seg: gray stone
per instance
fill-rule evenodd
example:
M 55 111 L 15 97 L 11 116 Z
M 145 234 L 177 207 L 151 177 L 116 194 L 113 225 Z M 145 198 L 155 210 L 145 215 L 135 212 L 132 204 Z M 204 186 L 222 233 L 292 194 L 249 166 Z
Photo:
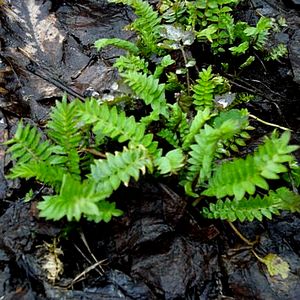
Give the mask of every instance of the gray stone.
M 293 8 L 300 8 L 300 0 L 283 0 L 284 4 L 286 4 L 286 6 Z
M 293 35 L 290 41 L 289 46 L 289 56 L 293 72 L 294 77 L 294 81 L 299 84 L 300 84 L 300 29 L 298 29 Z

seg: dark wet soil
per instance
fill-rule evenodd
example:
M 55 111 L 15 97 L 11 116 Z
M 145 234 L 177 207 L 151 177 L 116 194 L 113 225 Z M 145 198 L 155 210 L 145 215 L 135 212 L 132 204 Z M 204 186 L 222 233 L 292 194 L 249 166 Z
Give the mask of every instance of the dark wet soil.
M 251 241 L 259 237 L 259 242 L 255 248 L 258 254 L 276 253 L 289 263 L 291 271 L 286 281 L 279 276 L 270 277 L 264 266 L 253 255 L 250 249 L 237 237 L 227 223 L 204 220 L 188 202 L 171 182 L 160 182 L 147 178 L 117 192 L 114 196 L 124 215 L 107 224 L 48 222 L 39 218 L 35 200 L 25 204 L 22 198 L 32 186 L 38 200 L 40 187 L 30 182 L 8 181 L 3 177 L 9 166 L 4 147 L 0 144 L 0 215 L 0 299 L 220 299 L 300 299 L 300 216 L 296 214 L 283 214 L 271 221 L 236 224 L 240 231 Z M 6 2 L 0 13 L 0 142 L 6 141 L 12 133 L 18 120 L 22 118 L 42 126 L 47 119 L 50 106 L 65 92 L 74 97 L 83 98 L 88 95 L 103 95 L 109 93 L 117 75 L 111 67 L 112 60 L 123 52 L 108 48 L 100 54 L 93 49 L 92 45 L 96 38 L 111 37 L 132 38 L 131 33 L 121 30 L 133 17 L 132 13 L 124 7 L 113 5 L 101 0 L 55 1 L 15 0 Z M 282 2 L 252 0 L 240 13 L 249 21 L 258 13 L 272 17 L 282 15 L 286 18 L 288 26 L 283 34 L 277 37 L 289 47 L 290 54 L 289 59 L 264 65 L 257 63 L 240 77 L 243 81 L 232 76 L 232 83 L 236 88 L 253 90 L 259 97 L 248 106 L 255 115 L 293 129 L 293 141 L 300 144 L 300 84 L 300 15 L 296 1 Z M 271 129 L 258 124 L 258 132 L 263 133 Z

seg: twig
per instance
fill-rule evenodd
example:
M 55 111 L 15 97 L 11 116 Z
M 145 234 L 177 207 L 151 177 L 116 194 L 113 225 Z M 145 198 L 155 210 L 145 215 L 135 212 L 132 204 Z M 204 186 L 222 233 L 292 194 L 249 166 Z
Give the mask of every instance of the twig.
M 236 86 L 253 94 L 256 94 L 261 96 L 264 97 L 264 95 L 256 90 L 257 89 L 253 90 L 255 89 L 251 89 L 234 81 L 230 79 L 228 79 L 231 84 Z
M 292 131 L 292 130 L 286 127 L 281 126 L 276 124 L 265 121 L 251 114 L 249 114 L 249 117 L 256 120 L 257 121 L 269 126 L 273 127 L 278 128 L 285 131 Z
M 28 52 L 23 49 L 18 47 L 17 50 L 29 60 L 30 62 L 25 68 L 24 70 L 33 74 L 48 82 L 52 84 L 58 88 L 66 92 L 74 97 L 79 99 L 83 101 L 85 101 L 85 99 L 82 95 L 66 85 L 66 84 L 57 78 L 54 78 L 53 74 L 40 66 L 37 62 L 33 60 L 33 59 Z
M 275 95 L 279 96 L 279 97 L 283 98 L 283 96 L 279 93 L 271 89 L 268 85 L 263 82 L 259 80 L 255 79 L 244 78 L 244 80 L 254 82 L 262 85 L 272 93 Z
M 94 155 L 99 157 L 106 158 L 106 155 L 101 152 L 96 150 L 97 149 L 89 148 L 85 148 L 81 150 L 82 152 L 85 151 L 90 153 Z
M 240 239 L 244 241 L 247 245 L 252 246 L 256 244 L 257 242 L 257 240 L 252 242 L 252 241 L 249 240 L 241 234 L 237 228 L 233 225 L 233 223 L 228 221 L 228 223 L 230 226 Z
M 92 262 L 81 250 L 75 243 L 74 245 L 75 247 L 84 258 L 89 264 L 92 264 Z M 101 268 L 100 272 L 97 268 L 96 270 L 101 277 L 103 273 Z
M 260 262 L 265 263 L 265 261 L 252 249 L 251 251 L 254 255 Z
M 79 233 L 82 240 L 84 244 L 91 256 L 94 260 L 96 262 L 98 261 L 94 254 L 92 252 L 88 244 L 84 234 L 81 230 Z M 103 274 L 104 270 L 100 265 L 99 269 L 100 267 L 100 272 L 102 272 Z
M 187 94 L 190 95 L 190 78 L 189 71 L 188 67 L 186 67 L 187 70 L 186 76 L 187 84 Z M 180 47 L 180 49 L 182 53 L 185 65 L 186 66 L 187 66 L 188 62 L 187 59 L 184 49 L 184 47 Z
M 175 201 L 177 201 L 181 199 L 181 197 L 171 189 L 167 186 L 165 184 L 159 183 L 159 185 L 164 191 L 165 192 Z
M 84 279 L 84 278 L 81 277 L 85 277 L 87 273 L 88 273 L 94 269 L 99 266 L 102 268 L 101 265 L 102 264 L 106 261 L 107 261 L 107 259 L 103 259 L 105 260 L 98 261 L 92 265 L 88 267 L 82 272 L 75 277 L 69 285 L 68 287 L 70 288 L 71 287 L 76 283 Z M 101 276 L 104 274 L 100 274 Z
M 267 69 L 265 65 L 259 56 L 255 53 L 254 54 L 261 64 L 264 70 L 265 70 L 264 75 L 268 74 L 267 73 Z
M 200 201 L 204 199 L 204 196 L 199 196 L 201 197 L 197 197 L 192 203 L 192 206 L 195 207 L 200 203 Z

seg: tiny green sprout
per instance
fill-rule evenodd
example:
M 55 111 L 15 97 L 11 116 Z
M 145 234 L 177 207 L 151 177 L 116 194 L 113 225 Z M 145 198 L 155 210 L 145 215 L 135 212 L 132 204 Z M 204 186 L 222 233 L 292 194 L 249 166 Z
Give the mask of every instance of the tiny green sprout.
M 24 202 L 29 202 L 33 199 L 34 195 L 34 193 L 32 189 L 30 189 L 26 194 L 24 198 Z

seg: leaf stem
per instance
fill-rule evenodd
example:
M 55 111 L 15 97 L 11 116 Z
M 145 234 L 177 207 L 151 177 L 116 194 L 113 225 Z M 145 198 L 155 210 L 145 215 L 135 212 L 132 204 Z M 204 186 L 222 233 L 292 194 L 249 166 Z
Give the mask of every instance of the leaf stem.
M 187 86 L 187 94 L 190 95 L 190 76 L 188 67 L 186 67 L 187 72 L 186 74 Z M 187 66 L 188 62 L 184 49 L 183 45 L 182 47 L 181 45 L 180 50 L 181 50 L 185 65 L 186 66 Z
M 249 240 L 244 236 L 242 234 L 233 224 L 232 222 L 228 221 L 228 223 L 233 230 L 240 239 L 244 241 L 247 245 L 251 246 L 251 247 L 257 243 L 256 239 L 255 241 L 251 241 Z
M 264 124 L 270 126 L 281 129 L 281 130 L 288 131 L 292 131 L 292 130 L 286 127 L 281 126 L 276 124 L 265 121 L 255 116 L 256 115 L 249 114 L 249 118 L 250 116 L 252 119 L 256 119 L 255 120 Z
M 85 151 L 94 155 L 102 158 L 106 158 L 106 155 L 104 153 L 100 152 L 95 149 L 91 148 L 86 148 L 82 150 Z
M 251 251 L 253 254 L 260 262 L 265 263 L 264 259 L 263 259 L 252 249 Z

